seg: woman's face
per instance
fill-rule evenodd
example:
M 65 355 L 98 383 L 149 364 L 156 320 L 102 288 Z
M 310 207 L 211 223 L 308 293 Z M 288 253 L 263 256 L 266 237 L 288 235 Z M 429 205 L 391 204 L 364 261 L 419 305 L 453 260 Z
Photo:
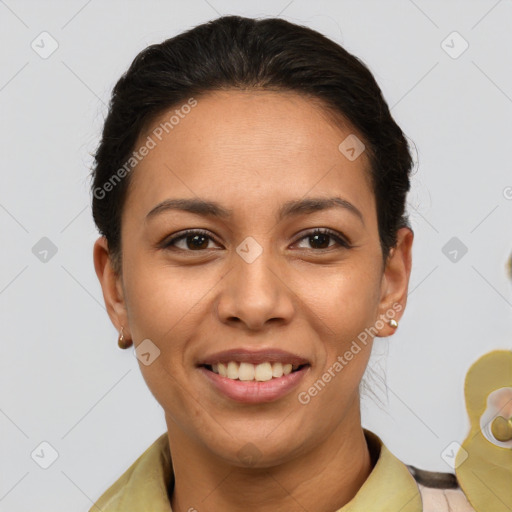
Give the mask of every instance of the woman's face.
M 312 101 L 290 92 L 223 91 L 197 97 L 197 104 L 164 131 L 152 131 L 172 116 L 179 106 L 160 116 L 140 138 L 134 149 L 142 147 L 151 135 L 156 144 L 136 166 L 122 214 L 122 277 L 113 274 L 103 237 L 95 244 L 95 263 L 112 323 L 134 341 L 145 382 L 165 411 L 169 432 L 233 464 L 270 465 L 289 460 L 319 445 L 331 435 L 360 427 L 358 387 L 370 355 L 373 335 L 392 335 L 389 318 L 399 320 L 406 298 L 410 268 L 411 230 L 400 229 L 398 245 L 383 268 L 375 200 L 370 183 L 366 152 L 354 159 L 361 147 L 353 145 L 353 131 L 336 127 Z M 173 241 L 187 230 L 201 230 Z M 290 364 L 300 367 L 285 376 Z M 329 231 L 314 236 L 315 229 Z

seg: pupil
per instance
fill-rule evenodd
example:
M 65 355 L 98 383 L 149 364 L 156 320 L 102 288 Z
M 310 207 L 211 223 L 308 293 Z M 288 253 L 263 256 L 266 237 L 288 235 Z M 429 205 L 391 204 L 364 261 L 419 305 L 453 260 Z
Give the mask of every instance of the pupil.
M 207 238 L 203 235 L 190 235 L 186 238 L 189 243 L 192 239 L 193 240 L 192 244 L 193 248 L 197 248 L 201 249 L 202 248 L 207 248 L 202 246 Z M 203 239 L 203 244 L 200 243 L 196 243 L 198 238 L 199 239 Z M 206 243 L 206 247 L 208 245 L 207 241 Z M 189 244 L 189 248 L 191 248 L 190 245 Z
M 327 244 L 323 244 L 321 243 L 319 244 L 323 246 L 321 247 L 314 247 L 317 248 L 324 248 L 328 247 L 329 244 L 328 243 L 329 235 L 323 234 L 319 233 L 321 234 L 316 234 L 311 236 L 310 239 L 310 243 L 312 239 L 318 241 L 318 238 L 322 239 L 323 237 L 324 241 L 327 241 Z M 315 246 L 316 241 L 311 244 L 313 245 L 311 246 Z

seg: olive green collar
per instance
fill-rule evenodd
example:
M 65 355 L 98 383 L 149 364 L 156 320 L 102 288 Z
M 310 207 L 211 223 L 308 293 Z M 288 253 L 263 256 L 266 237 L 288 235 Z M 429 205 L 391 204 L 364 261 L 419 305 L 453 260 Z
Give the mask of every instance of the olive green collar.
M 173 477 L 168 437 L 167 431 L 159 437 L 101 497 L 89 511 L 97 512 L 98 508 L 103 512 L 118 512 L 130 510 L 141 512 L 172 512 L 167 489 L 172 487 Z M 421 512 L 422 506 L 418 486 L 406 466 L 389 451 L 378 436 L 367 429 L 363 429 L 372 458 L 377 461 L 371 473 L 352 500 L 336 512 L 389 512 Z

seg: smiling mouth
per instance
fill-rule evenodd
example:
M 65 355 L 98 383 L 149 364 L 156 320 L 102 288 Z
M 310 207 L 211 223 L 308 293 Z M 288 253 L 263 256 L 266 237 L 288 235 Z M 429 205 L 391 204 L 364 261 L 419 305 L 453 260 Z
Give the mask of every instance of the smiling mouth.
M 271 362 L 264 362 L 259 364 L 255 364 L 244 362 L 231 361 L 227 363 L 205 364 L 200 366 L 214 373 L 232 380 L 265 382 L 273 379 L 277 379 L 290 374 L 301 370 L 306 367 L 310 366 L 309 364 L 293 365 L 291 363 Z

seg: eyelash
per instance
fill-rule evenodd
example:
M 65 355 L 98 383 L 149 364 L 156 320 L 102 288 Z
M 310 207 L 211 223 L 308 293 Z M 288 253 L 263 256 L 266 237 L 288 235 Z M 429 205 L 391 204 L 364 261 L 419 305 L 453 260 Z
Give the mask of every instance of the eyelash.
M 191 229 L 185 231 L 179 235 L 166 240 L 161 244 L 161 248 L 170 250 L 175 249 L 185 252 L 202 252 L 208 249 L 200 249 L 196 250 L 184 249 L 173 247 L 173 244 L 192 235 L 200 235 L 215 241 L 206 230 L 195 229 Z M 319 234 L 323 235 L 327 235 L 336 241 L 341 248 L 350 249 L 352 245 L 339 233 L 330 229 L 324 228 L 317 228 L 307 233 L 300 238 L 295 243 Z M 322 252 L 331 249 L 331 247 L 324 249 L 310 249 L 315 252 Z

